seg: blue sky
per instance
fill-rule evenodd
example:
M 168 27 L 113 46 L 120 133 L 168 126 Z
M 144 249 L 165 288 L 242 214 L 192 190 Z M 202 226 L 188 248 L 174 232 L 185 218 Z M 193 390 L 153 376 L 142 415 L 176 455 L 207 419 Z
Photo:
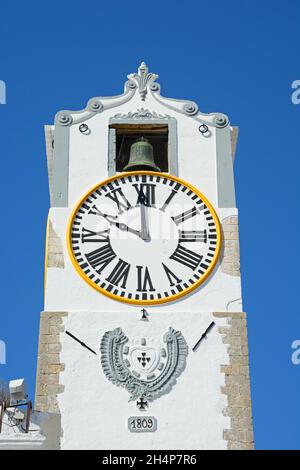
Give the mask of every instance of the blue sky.
M 30 0 L 26 2 L 5 2 L 1 7 L 0 50 L 0 79 L 7 83 L 7 105 L 0 105 L 1 202 L 1 308 L 0 339 L 7 343 L 7 365 L 0 365 L 0 379 L 26 377 L 32 398 L 34 390 L 39 322 L 39 313 L 43 308 L 43 269 L 45 230 L 49 201 L 43 125 L 52 123 L 58 109 L 81 109 L 90 97 L 119 94 L 122 90 L 126 75 L 135 71 L 142 60 L 146 60 L 151 72 L 159 73 L 164 95 L 195 100 L 203 112 L 221 111 L 228 114 L 232 124 L 241 126 L 235 168 L 237 198 L 240 214 L 241 259 L 244 307 L 248 315 L 248 324 L 255 439 L 257 449 L 300 449 L 298 421 L 300 416 L 299 381 L 300 367 L 291 363 L 291 341 L 300 339 L 298 251 L 299 229 L 299 129 L 300 107 L 291 102 L 291 83 L 300 78 L 299 1 L 259 0 L 233 0 L 209 2 L 190 1 L 186 2 L 170 1 L 143 3 L 139 1 L 53 1 L 49 4 Z

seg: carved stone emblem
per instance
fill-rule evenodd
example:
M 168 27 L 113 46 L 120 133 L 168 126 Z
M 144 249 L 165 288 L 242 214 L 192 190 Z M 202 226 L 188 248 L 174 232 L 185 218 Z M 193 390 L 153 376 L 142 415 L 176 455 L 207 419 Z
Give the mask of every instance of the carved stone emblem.
M 101 356 L 101 364 L 104 373 L 109 380 L 116 385 L 126 388 L 130 394 L 130 401 L 141 399 L 140 400 L 152 401 L 169 392 L 175 383 L 177 378 L 185 368 L 188 351 L 188 346 L 181 332 L 169 327 L 162 340 L 153 338 L 129 339 L 123 332 L 121 328 L 117 328 L 112 331 L 108 331 L 103 335 L 100 346 Z
M 116 119 L 167 119 L 169 116 L 166 114 L 162 115 L 164 114 L 157 113 L 153 111 L 152 112 L 148 109 L 140 108 L 135 111 L 126 113 L 118 113 L 113 117 Z

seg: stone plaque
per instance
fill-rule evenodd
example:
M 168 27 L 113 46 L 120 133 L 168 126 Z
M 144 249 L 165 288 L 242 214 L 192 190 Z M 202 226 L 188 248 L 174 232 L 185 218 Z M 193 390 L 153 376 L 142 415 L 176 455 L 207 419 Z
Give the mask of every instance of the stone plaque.
M 135 432 L 139 433 L 144 432 L 153 432 L 157 430 L 157 421 L 155 417 L 151 416 L 132 416 L 128 418 L 128 428 L 130 432 Z

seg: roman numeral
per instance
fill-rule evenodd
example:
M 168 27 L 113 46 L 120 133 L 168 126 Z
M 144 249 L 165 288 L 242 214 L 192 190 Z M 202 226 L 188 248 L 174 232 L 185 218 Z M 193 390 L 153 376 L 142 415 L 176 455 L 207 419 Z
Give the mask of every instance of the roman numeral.
M 130 208 L 132 206 L 126 198 L 121 188 L 118 188 L 114 189 L 109 193 L 104 196 L 109 198 L 117 204 L 118 210 L 126 210 Z
M 196 253 L 183 247 L 182 245 L 178 244 L 178 245 L 175 251 L 170 258 L 194 270 L 195 270 L 201 261 L 203 257 L 203 256 L 199 255 Z
M 164 269 L 170 283 L 170 286 L 174 286 L 174 285 L 179 283 L 183 281 L 177 277 L 163 262 L 162 265 Z M 173 280 L 174 278 L 175 282 Z
M 105 218 L 109 223 L 115 221 L 115 218 L 116 220 L 117 216 L 115 216 L 103 213 L 98 209 L 96 205 L 94 205 L 90 208 L 89 213 L 90 214 L 91 214 L 99 216 Z
M 177 192 L 176 190 L 172 190 L 170 194 L 161 208 L 161 211 L 165 211 L 166 208 L 169 204 Z
M 142 204 L 148 207 L 154 206 L 155 204 L 155 191 L 156 185 L 154 184 L 146 183 L 142 183 L 140 184 L 133 184 L 136 190 L 138 195 L 137 204 Z
M 89 253 L 85 254 L 87 260 L 91 266 L 95 269 L 97 268 L 96 272 L 97 271 L 100 275 L 102 271 L 115 257 L 116 259 L 116 255 L 112 249 L 112 248 L 109 242 L 107 244 L 98 249 L 95 250 Z
M 207 231 L 206 229 L 204 230 L 197 231 L 179 230 L 179 242 L 198 242 L 196 241 L 207 243 Z
M 114 268 L 111 273 L 106 279 L 106 280 L 112 284 L 119 286 L 124 289 L 126 288 L 126 285 L 129 273 L 130 268 L 130 264 L 120 259 L 119 260 L 117 264 Z
M 82 243 L 89 242 L 108 242 L 109 238 L 108 237 L 109 230 L 98 231 L 96 232 L 83 228 L 82 227 L 82 232 L 81 239 Z
M 153 286 L 151 278 L 147 267 L 140 266 L 136 266 L 137 268 L 138 286 L 137 291 L 141 292 L 154 291 L 156 290 Z
M 184 212 L 178 216 L 172 217 L 173 221 L 178 225 L 186 220 L 187 220 L 193 217 L 197 214 L 197 210 L 196 207 L 192 207 L 194 208 L 187 210 L 189 211 Z

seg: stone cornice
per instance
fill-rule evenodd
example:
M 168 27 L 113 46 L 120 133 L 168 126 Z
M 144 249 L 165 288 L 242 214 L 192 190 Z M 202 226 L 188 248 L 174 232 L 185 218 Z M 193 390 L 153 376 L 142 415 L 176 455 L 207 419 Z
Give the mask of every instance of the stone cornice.
M 91 118 L 96 114 L 101 113 L 112 108 L 118 107 L 130 101 L 138 91 L 142 105 L 147 99 L 149 95 L 162 106 L 169 110 L 188 116 L 199 122 L 199 125 L 205 124 L 209 127 L 222 128 L 229 125 L 229 119 L 225 114 L 219 113 L 211 113 L 207 114 L 200 112 L 197 104 L 193 101 L 163 97 L 160 93 L 161 86 L 156 81 L 159 76 L 154 73 L 150 73 L 146 64 L 142 62 L 136 73 L 132 73 L 127 76 L 128 80 L 125 83 L 123 94 L 109 97 L 95 97 L 89 100 L 85 108 L 78 111 L 63 110 L 57 113 L 55 117 L 55 124 L 59 126 L 70 126 L 74 124 L 79 124 Z M 136 109 L 131 112 L 135 113 Z

